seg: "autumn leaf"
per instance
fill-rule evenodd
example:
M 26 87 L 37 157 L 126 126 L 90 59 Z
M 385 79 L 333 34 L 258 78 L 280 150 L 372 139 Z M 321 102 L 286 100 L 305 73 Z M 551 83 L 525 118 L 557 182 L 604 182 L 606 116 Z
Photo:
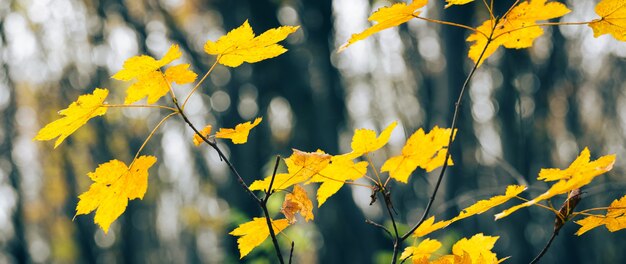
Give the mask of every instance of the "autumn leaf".
M 184 84 L 193 82 L 197 76 L 195 73 L 189 70 L 189 64 L 183 64 L 174 66 L 167 69 L 164 74 L 159 70 L 164 66 L 181 57 L 182 54 L 179 49 L 178 45 L 172 45 L 162 59 L 158 60 L 146 55 L 134 56 L 125 61 L 123 65 L 123 69 L 116 73 L 112 78 L 123 81 L 129 81 L 136 79 L 137 81 L 130 86 L 126 92 L 125 104 L 134 103 L 148 96 L 147 102 L 151 104 L 155 103 L 169 91 L 171 82 L 175 82 L 179 84 Z
M 359 156 L 353 153 L 346 154 L 333 156 L 331 158 L 330 164 L 320 171 L 320 172 L 313 176 L 309 182 L 317 182 L 321 183 L 317 191 L 317 195 L 318 207 L 325 203 L 326 200 L 337 192 L 344 184 L 347 180 L 354 181 L 366 175 L 368 163 L 364 161 L 356 163 L 352 160 Z
M 592 22 L 588 24 L 592 29 L 596 38 L 605 34 L 610 34 L 619 41 L 626 41 L 626 0 L 602 0 L 595 6 L 595 11 L 601 18 L 593 20 Z
M 447 154 L 447 146 L 449 142 L 449 138 L 452 130 L 441 128 L 436 126 L 426 135 L 421 128 L 410 136 L 402 150 L 401 155 L 389 158 L 383 165 L 381 169 L 382 172 L 389 172 L 390 177 L 402 183 L 407 183 L 410 175 L 418 166 L 429 172 L 443 165 Z M 448 165 L 453 165 L 452 159 L 449 158 Z
M 275 175 L 271 191 L 283 189 L 290 187 L 290 186 L 308 181 L 315 175 L 328 166 L 332 157 L 322 151 L 312 152 L 304 152 L 293 148 L 293 154 L 284 160 L 288 169 L 288 173 L 279 173 Z M 268 190 L 272 178 L 272 174 L 263 180 L 258 180 L 252 183 L 249 187 L 252 190 L 260 190 L 264 191 Z
M 607 210 L 606 215 L 593 215 L 574 222 L 581 226 L 579 230 L 576 233 L 576 235 L 581 235 L 590 230 L 596 227 L 604 225 L 610 232 L 614 232 L 626 228 L 626 196 L 624 196 L 619 199 L 613 201 Z
M 528 188 L 522 185 L 508 185 L 505 194 L 496 196 L 490 198 L 485 200 L 481 200 L 468 207 L 467 207 L 460 212 L 459 215 L 449 221 L 455 222 L 462 219 L 475 215 L 484 213 L 492 208 L 502 204 L 515 197 Z
M 422 237 L 435 231 L 446 227 L 452 223 L 452 221 L 440 221 L 435 223 L 435 216 L 432 216 L 426 220 L 414 231 L 413 236 L 418 237 Z
M 289 221 L 290 224 L 296 223 L 295 214 L 299 212 L 305 219 L 307 222 L 314 219 L 314 216 L 312 211 L 313 207 L 311 200 L 309 199 L 305 190 L 299 185 L 295 185 L 293 191 L 285 196 L 285 199 L 281 209 L 281 211 L 286 217 Z
M 571 11 L 564 4 L 557 2 L 552 2 L 546 3 L 546 0 L 531 0 L 521 2 L 510 10 L 505 17 L 497 20 L 493 19 L 487 20 L 477 27 L 475 32 L 466 39 L 469 42 L 474 42 L 469 51 L 469 57 L 480 66 L 482 62 L 495 52 L 501 46 L 511 49 L 519 49 L 531 47 L 534 40 L 543 34 L 543 29 L 537 25 L 538 21 L 561 17 Z M 481 60 L 477 61 L 483 52 L 485 50 Z M 491 37 L 491 42 L 488 41 Z
M 249 121 L 244 123 L 238 124 L 234 129 L 230 128 L 221 128 L 215 135 L 216 138 L 222 138 L 231 139 L 234 144 L 243 144 L 247 142 L 249 133 L 251 129 L 255 127 L 262 121 L 262 117 L 258 117 L 252 122 Z
M 359 156 L 368 153 L 372 152 L 381 148 L 388 143 L 390 137 L 393 130 L 396 126 L 398 122 L 392 122 L 388 127 L 384 129 L 378 137 L 376 137 L 376 133 L 372 130 L 366 129 L 356 129 L 352 139 L 351 146 L 354 154 Z
M 35 140 L 45 141 L 57 138 L 54 147 L 55 148 L 62 143 L 65 139 L 79 128 L 88 122 L 91 118 L 104 115 L 108 109 L 103 106 L 105 100 L 108 95 L 109 91 L 105 89 L 96 88 L 92 94 L 81 95 L 77 100 L 69 105 L 68 108 L 61 110 L 58 113 L 63 117 L 48 124 L 38 132 L 34 139 Z
M 499 237 L 485 236 L 481 233 L 479 233 L 471 237 L 470 239 L 464 238 L 458 241 L 453 245 L 452 249 L 452 253 L 457 256 L 467 255 L 473 260 L 469 263 L 498 263 L 500 262 L 497 258 L 496 254 L 491 251 Z
M 97 224 L 107 233 L 112 222 L 116 220 L 125 210 L 129 201 L 138 198 L 142 200 L 147 189 L 148 179 L 148 169 L 156 162 L 156 158 L 152 156 L 142 156 L 133 161 L 129 169 L 123 162 L 116 160 L 112 160 L 106 163 L 102 164 L 93 172 L 87 174 L 94 182 L 89 189 L 78 197 L 80 200 L 77 205 L 76 210 L 76 215 L 88 214 L 96 209 L 94 221 Z
M 432 254 L 439 249 L 443 245 L 439 241 L 427 238 L 420 242 L 417 246 L 412 246 L 405 248 L 399 259 L 406 259 L 411 256 L 413 260 L 429 259 Z
M 210 125 L 205 126 L 200 132 L 200 134 L 206 138 L 208 138 L 211 132 L 212 128 L 212 126 Z M 194 134 L 193 138 L 193 142 L 195 146 L 200 146 L 204 141 L 198 134 Z
M 417 16 L 421 13 L 420 9 L 427 4 L 427 0 L 414 0 L 411 4 L 407 5 L 406 3 L 397 3 L 387 7 L 383 7 L 372 13 L 368 20 L 378 23 L 360 33 L 354 34 L 351 37 L 348 42 L 341 46 L 338 51 L 340 52 L 344 50 L 349 46 L 372 35 L 385 29 L 400 25 L 409 21 Z
M 239 27 L 232 30 L 226 35 L 221 37 L 215 42 L 208 40 L 205 44 L 204 48 L 205 52 L 211 55 L 218 55 L 218 62 L 223 65 L 231 67 L 237 67 L 244 62 L 255 63 L 267 59 L 276 57 L 287 51 L 283 46 L 277 43 L 285 39 L 289 35 L 297 30 L 300 26 L 283 26 L 268 30 L 262 34 L 256 37 L 252 29 L 247 20 Z
M 453 5 L 464 5 L 468 3 L 475 1 L 473 0 L 446 0 L 447 5 L 446 3 L 445 9 Z
M 543 169 L 539 174 L 538 180 L 554 181 L 559 180 L 551 186 L 549 190 L 535 198 L 526 202 L 510 208 L 496 215 L 496 220 L 507 216 L 519 209 L 533 205 L 540 201 L 549 199 L 557 195 L 563 194 L 582 187 L 590 183 L 596 177 L 606 172 L 611 170 L 615 161 L 615 155 L 609 155 L 603 156 L 594 161 L 590 161 L 590 154 L 588 148 L 585 148 L 576 160 L 571 164 L 569 168 L 564 170 L 556 169 Z
M 255 218 L 251 221 L 242 224 L 228 234 L 239 237 L 237 241 L 240 254 L 240 259 L 244 257 L 253 249 L 265 241 L 269 235 L 269 229 L 265 218 L 260 218 Z M 280 219 L 278 220 L 271 220 L 273 230 L 276 235 L 289 226 L 289 221 L 286 219 Z

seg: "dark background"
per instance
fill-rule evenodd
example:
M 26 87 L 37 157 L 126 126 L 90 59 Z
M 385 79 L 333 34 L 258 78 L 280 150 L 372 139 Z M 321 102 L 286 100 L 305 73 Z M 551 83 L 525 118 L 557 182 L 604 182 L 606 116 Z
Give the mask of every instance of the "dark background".
M 128 162 L 164 113 L 148 109 L 109 109 L 105 118 L 95 118 L 54 150 L 52 142 L 31 141 L 40 127 L 57 118 L 56 112 L 95 87 L 110 88 L 109 103 L 122 102 L 127 84 L 110 79 L 128 57 L 143 53 L 160 58 L 172 43 L 179 44 L 187 61 L 201 76 L 215 60 L 201 50 L 206 39 L 215 40 L 247 19 L 257 33 L 282 25 L 301 25 L 301 29 L 284 42 L 289 51 L 277 58 L 232 69 L 219 65 L 186 110 L 197 126 L 229 127 L 261 115 L 264 119 L 245 145 L 222 145 L 248 183 L 269 175 L 275 155 L 290 156 L 291 147 L 311 152 L 319 148 L 333 155 L 349 151 L 353 129 L 365 127 L 379 131 L 393 121 L 400 121 L 387 148 L 372 157 L 379 167 L 386 157 L 398 154 L 407 136 L 420 127 L 449 126 L 456 98 L 472 63 L 466 56 L 468 31 L 415 20 L 362 41 L 337 54 L 335 50 L 353 34 L 371 25 L 365 20 L 372 11 L 389 2 L 360 0 L 216 0 L 212 1 L 188 0 L 4 0 L 0 1 L 0 249 L 0 263 L 50 262 L 65 263 L 232 263 L 240 261 L 235 238 L 227 234 L 240 223 L 263 214 L 208 147 L 195 148 L 191 143 L 192 131 L 178 118 L 170 119 L 152 139 L 144 153 L 158 156 L 158 162 L 150 171 L 149 189 L 144 200 L 131 201 L 125 213 L 115 222 L 107 236 L 93 223 L 93 214 L 73 219 L 78 194 L 87 190 L 90 181 L 86 173 L 113 158 Z M 624 167 L 626 116 L 624 82 L 626 46 L 607 36 L 595 39 L 587 26 L 548 27 L 531 49 L 498 51 L 478 70 L 462 105 L 458 134 L 451 151 L 456 164 L 448 171 L 432 212 L 440 219 L 448 219 L 473 202 L 502 192 L 507 184 L 531 184 L 526 197 L 544 192 L 549 185 L 534 180 L 540 168 L 566 167 L 585 146 L 590 147 L 593 158 L 614 152 L 618 157 L 614 170 L 585 188 L 585 197 L 578 208 L 602 207 L 625 194 Z M 299 222 L 278 237 L 285 250 L 294 239 L 296 263 L 384 263 L 389 258 L 392 244 L 382 231 L 364 223 L 365 218 L 389 224 L 380 203 L 369 206 L 369 189 L 347 186 L 316 211 L 314 223 Z M 457 223 L 429 236 L 443 242 L 447 250 L 457 239 L 481 233 L 500 237 L 495 248 L 500 257 L 512 256 L 506 263 L 527 263 L 542 248 L 551 233 L 554 216 L 548 211 L 534 206 L 494 223 L 495 210 Z M 610 233 L 603 227 L 575 237 L 576 225 L 569 222 L 544 258 L 544 263 L 622 263 L 626 258 L 624 232 Z M 391 183 L 399 222 L 410 225 L 417 221 L 431 192 L 438 170 L 430 174 L 418 170 L 407 185 Z M 444 1 L 431 0 L 423 16 L 476 26 L 488 16 L 481 1 L 443 10 Z M 590 21 L 595 1 L 576 1 L 566 3 L 573 11 L 563 21 Z M 276 259 L 269 241 L 242 260 L 249 263 L 273 263 Z M 496 1 L 496 13 L 503 14 L 513 1 Z M 272 199 L 271 210 L 278 213 L 281 201 L 279 197 Z M 190 86 L 176 87 L 177 94 L 185 95 Z M 557 208 L 563 200 L 553 199 Z

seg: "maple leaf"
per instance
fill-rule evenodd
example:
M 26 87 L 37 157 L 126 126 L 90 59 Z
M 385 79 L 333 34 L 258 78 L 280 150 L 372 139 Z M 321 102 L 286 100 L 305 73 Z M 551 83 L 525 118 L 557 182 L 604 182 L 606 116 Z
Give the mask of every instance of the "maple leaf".
M 277 190 L 284 189 L 296 184 L 302 183 L 311 179 L 315 175 L 328 166 L 332 157 L 322 151 L 312 152 L 305 152 L 295 149 L 293 149 L 292 155 L 284 160 L 288 169 L 288 173 L 279 173 L 275 175 L 272 190 L 268 190 L 273 175 L 271 175 L 262 180 L 258 180 L 252 183 L 249 187 L 252 190 L 267 190 L 271 192 Z
M 609 155 L 603 156 L 594 161 L 590 162 L 590 154 L 588 148 L 585 148 L 576 160 L 571 164 L 569 168 L 564 170 L 556 169 L 542 169 L 537 179 L 549 181 L 559 180 L 549 188 L 547 191 L 535 198 L 526 202 L 507 209 L 496 215 L 496 220 L 507 216 L 519 209 L 533 205 L 540 201 L 552 198 L 557 195 L 567 193 L 575 189 L 578 189 L 590 183 L 596 177 L 606 172 L 611 170 L 615 161 L 615 155 Z
M 174 82 L 180 84 L 184 84 L 193 82 L 197 76 L 195 73 L 189 70 L 189 64 L 183 64 L 174 66 L 167 69 L 164 74 L 160 70 L 160 68 L 181 57 L 182 54 L 179 49 L 178 45 L 172 45 L 162 59 L 158 60 L 146 55 L 134 56 L 125 61 L 123 65 L 123 69 L 116 73 L 112 78 L 123 81 L 138 80 L 126 90 L 127 95 L 125 99 L 125 104 L 134 103 L 146 97 L 149 104 L 153 104 L 166 94 L 169 90 L 169 83 Z
M 344 184 L 348 180 L 354 181 L 366 175 L 368 163 L 364 161 L 356 163 L 352 160 L 359 156 L 353 153 L 333 156 L 331 158 L 330 164 L 313 176 L 309 182 L 317 182 L 321 183 L 316 194 L 319 208 L 326 200 L 337 192 Z
M 499 237 L 485 236 L 481 233 L 479 233 L 471 237 L 470 239 L 464 238 L 458 241 L 453 245 L 452 249 L 452 253 L 457 256 L 461 256 L 468 255 L 471 259 L 471 263 L 498 263 L 502 260 L 498 260 L 496 254 L 493 252 L 491 250 L 495 244 Z
M 595 11 L 601 18 L 593 20 L 592 22 L 588 24 L 592 29 L 596 38 L 605 34 L 610 34 L 619 41 L 626 41 L 626 0 L 602 0 L 595 6 Z
M 129 201 L 138 198 L 142 200 L 147 189 L 148 179 L 148 170 L 156 161 L 155 156 L 142 156 L 133 161 L 129 169 L 123 162 L 116 160 L 112 160 L 106 163 L 102 164 L 93 172 L 87 174 L 94 181 L 88 190 L 79 196 L 79 201 L 76 208 L 76 215 L 88 214 L 96 209 L 94 221 L 97 224 L 107 233 L 112 222 L 116 220 L 125 210 Z
M 307 222 L 314 219 L 314 216 L 312 211 L 313 207 L 311 200 L 309 199 L 305 190 L 299 185 L 295 185 L 295 186 L 292 192 L 287 194 L 284 201 L 281 211 L 286 217 L 289 220 L 290 224 L 296 223 L 295 214 L 299 212 L 305 219 Z
M 537 21 L 546 20 L 560 17 L 570 12 L 570 11 L 563 3 L 553 2 L 546 3 L 546 0 L 528 0 L 520 3 L 514 7 L 502 18 L 497 20 L 493 19 L 486 20 L 480 26 L 476 28 L 477 31 L 470 35 L 466 40 L 474 43 L 469 50 L 469 57 L 479 66 L 501 46 L 511 49 L 519 49 L 531 47 L 534 40 L 543 34 L 543 29 L 537 25 Z M 485 49 L 482 59 L 479 62 L 478 59 Z M 488 41 L 491 35 L 491 42 Z
M 431 254 L 438 250 L 442 245 L 439 241 L 427 238 L 422 241 L 416 246 L 412 246 L 405 248 L 399 259 L 406 259 L 411 256 L 414 261 L 420 261 L 425 258 L 426 260 L 430 258 Z
M 253 249 L 265 241 L 269 235 L 269 229 L 265 218 L 255 217 L 253 220 L 242 224 L 228 234 L 235 236 L 240 236 L 237 240 L 238 246 L 240 253 L 240 259 L 244 257 Z M 276 235 L 289 226 L 289 221 L 286 219 L 280 219 L 278 220 L 271 220 L 273 230 Z
M 212 128 L 212 126 L 210 125 L 205 126 L 200 132 L 205 138 L 208 138 L 211 132 Z M 204 141 L 198 134 L 194 134 L 193 138 L 193 142 L 195 146 L 198 146 L 205 142 Z
M 368 153 L 372 152 L 381 148 L 388 143 L 390 137 L 393 130 L 396 126 L 398 122 L 392 122 L 388 127 L 384 129 L 378 137 L 376 137 L 376 133 L 372 130 L 366 129 L 356 129 L 352 139 L 351 146 L 354 154 L 359 156 Z
M 216 138 L 222 138 L 231 139 L 234 144 L 243 144 L 247 142 L 249 133 L 251 129 L 255 127 L 262 121 L 262 117 L 258 117 L 252 122 L 249 121 L 244 123 L 238 124 L 234 129 L 230 128 L 221 128 L 215 135 Z
M 72 103 L 65 109 L 59 111 L 58 113 L 63 116 L 63 117 L 52 122 L 43 127 L 34 138 L 34 140 L 46 141 L 57 138 L 54 147 L 55 148 L 62 143 L 65 139 L 79 128 L 88 122 L 91 118 L 104 115 L 107 111 L 107 107 L 103 107 L 104 101 L 108 95 L 109 91 L 105 89 L 96 88 L 92 94 L 81 95 L 76 101 Z
M 435 223 L 435 216 L 432 216 L 426 220 L 414 231 L 413 236 L 418 237 L 422 237 L 437 230 L 441 229 L 446 227 L 452 223 L 452 221 L 440 221 Z
M 597 215 L 589 216 L 581 220 L 575 221 L 578 225 L 581 225 L 580 229 L 576 232 L 576 235 L 581 235 L 590 230 L 596 227 L 604 225 L 610 232 L 614 232 L 626 228 L 626 196 L 624 196 L 619 199 L 613 201 L 607 210 L 606 215 Z
M 407 183 L 410 175 L 418 166 L 429 172 L 443 165 L 447 154 L 447 146 L 449 142 L 449 138 L 452 131 L 451 129 L 446 129 L 435 126 L 427 135 L 421 128 L 411 135 L 404 146 L 400 155 L 389 158 L 383 165 L 381 169 L 382 172 L 389 172 L 390 177 L 402 183 Z M 448 165 L 453 165 L 452 159 L 448 159 Z
M 268 30 L 262 34 L 256 37 L 252 29 L 247 20 L 240 26 L 221 37 L 215 42 L 209 40 L 205 43 L 204 48 L 205 52 L 211 55 L 218 55 L 218 62 L 223 65 L 231 67 L 236 67 L 242 64 L 243 62 L 254 63 L 267 59 L 276 57 L 287 51 L 282 45 L 277 44 L 299 28 L 299 26 L 283 26 Z
M 407 5 L 406 3 L 398 3 L 391 5 L 393 6 L 379 8 L 379 9 L 371 14 L 368 20 L 377 22 L 378 23 L 365 30 L 360 33 L 353 34 L 347 43 L 346 43 L 339 48 L 339 52 L 343 51 L 349 46 L 372 35 L 385 29 L 400 25 L 407 22 L 417 16 L 421 13 L 420 9 L 426 5 L 428 1 L 426 0 L 414 0 L 411 4 Z
M 464 5 L 468 3 L 475 1 L 473 0 L 446 0 L 447 5 L 446 3 L 445 9 L 453 5 Z
M 475 215 L 484 213 L 492 208 L 502 204 L 515 197 L 528 188 L 522 185 L 508 185 L 505 194 L 492 197 L 488 199 L 478 201 L 472 205 L 462 210 L 458 215 L 449 221 L 455 222 L 462 219 Z

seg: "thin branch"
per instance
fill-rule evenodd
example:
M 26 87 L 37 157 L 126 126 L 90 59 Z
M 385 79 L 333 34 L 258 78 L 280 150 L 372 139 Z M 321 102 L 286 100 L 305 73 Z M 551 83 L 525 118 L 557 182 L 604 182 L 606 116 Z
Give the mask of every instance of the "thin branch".
M 382 225 L 372 221 L 366 218 L 365 223 L 372 225 L 381 229 L 386 232 L 389 236 L 393 238 L 393 236 L 391 232 L 384 226 Z
M 484 36 L 489 39 L 489 36 L 483 32 L 478 30 L 475 28 L 462 24 L 451 22 L 440 20 L 427 18 L 415 15 L 412 16 L 415 18 L 420 19 L 429 22 L 446 25 L 457 27 L 469 30 L 483 35 Z
M 291 248 L 290 252 L 289 261 L 288 263 L 290 264 L 292 263 L 292 259 L 295 245 L 294 241 L 292 241 L 291 244 Z
M 269 230 L 270 235 L 278 258 L 280 263 L 284 264 L 284 261 L 276 235 L 273 229 L 273 225 L 272 225 L 270 216 L 269 212 L 267 208 L 267 205 L 264 200 L 261 204 Z
M 102 107 L 115 108 L 156 108 L 165 109 L 176 112 L 178 110 L 176 109 L 171 107 L 160 105 L 145 105 L 125 104 L 103 104 Z
M 275 178 L 279 164 L 280 160 L 280 156 L 278 155 L 277 154 L 275 164 L 271 180 L 268 188 L 265 192 L 266 192 L 266 195 L 264 199 L 264 203 L 266 203 L 273 192 L 272 189 Z
M 541 251 L 530 263 L 530 264 L 534 264 L 538 262 L 543 256 L 546 253 L 550 246 L 553 241 L 558 234 L 559 229 L 555 230 L 554 231 L 551 237 L 545 246 Z
M 184 109 L 187 103 L 190 98 L 199 87 L 202 82 L 206 79 L 213 70 L 218 63 L 219 60 L 221 55 L 217 57 L 215 62 L 214 63 L 207 72 L 201 79 L 194 87 L 186 97 L 185 100 L 184 100 L 181 108 Z
M 394 215 L 392 211 L 393 206 L 391 201 L 390 192 L 384 189 L 383 189 L 381 193 L 382 194 L 385 201 L 385 206 L 387 210 L 388 214 L 391 219 L 394 231 L 395 236 L 394 238 L 393 249 L 392 264 L 395 264 L 397 261 L 399 250 L 399 244 L 404 240 L 401 240 Z
M 482 62 L 481 61 L 491 41 L 493 33 L 493 30 L 492 30 L 487 43 L 483 49 L 477 61 L 469 74 L 464 82 L 457 100 L 455 106 L 451 128 L 452 131 L 448 141 L 448 149 L 444 163 L 437 180 L 435 187 L 427 205 L 420 220 L 405 234 L 400 238 L 400 242 L 406 240 L 426 219 L 434 201 L 442 180 L 445 172 L 448 166 L 448 162 L 450 158 L 450 149 L 455 133 L 456 125 L 459 113 L 460 107 L 465 91 L 469 85 L 469 83 L 476 71 L 478 67 L 478 62 Z M 494 25 L 498 23 L 494 23 Z

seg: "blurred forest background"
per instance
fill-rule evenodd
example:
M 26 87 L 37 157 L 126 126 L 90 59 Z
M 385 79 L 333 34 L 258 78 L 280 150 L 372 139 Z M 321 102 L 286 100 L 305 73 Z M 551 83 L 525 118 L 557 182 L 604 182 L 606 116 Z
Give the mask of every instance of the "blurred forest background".
M 52 142 L 32 142 L 37 131 L 79 95 L 100 87 L 112 89 L 108 102 L 122 102 L 127 84 L 110 79 L 127 58 L 141 53 L 161 57 L 172 43 L 180 44 L 186 61 L 202 76 L 214 60 L 201 50 L 206 39 L 215 40 L 247 19 L 257 33 L 282 25 L 301 25 L 301 29 L 285 41 L 289 51 L 277 58 L 232 69 L 219 65 L 186 110 L 198 127 L 207 124 L 226 127 L 261 116 L 265 119 L 252 133 L 248 145 L 222 145 L 248 183 L 269 175 L 276 154 L 289 156 L 293 147 L 310 152 L 320 148 L 332 154 L 348 152 L 353 129 L 364 127 L 379 130 L 396 119 L 402 124 L 393 134 L 389 147 L 375 157 L 375 163 L 399 152 L 407 136 L 420 127 L 449 126 L 455 99 L 472 64 L 466 55 L 468 31 L 415 20 L 361 42 L 338 54 L 335 49 L 355 33 L 369 26 L 366 19 L 372 11 L 390 2 L 357 0 L 0 0 L 0 221 L 0 263 L 239 263 L 236 238 L 226 234 L 242 221 L 262 215 L 258 207 L 241 188 L 212 150 L 191 145 L 192 131 L 179 119 L 170 119 L 157 133 L 144 153 L 156 155 L 159 163 L 150 170 L 149 189 L 143 201 L 134 200 L 106 236 L 93 222 L 93 214 L 73 219 L 78 194 L 87 190 L 91 180 L 85 175 L 99 164 L 115 158 L 128 163 L 149 132 L 164 114 L 154 109 L 110 109 L 105 117 L 94 119 L 54 150 Z M 506 184 L 530 184 L 527 196 L 543 192 L 548 185 L 534 180 L 541 167 L 566 167 L 586 145 L 594 157 L 614 152 L 618 157 L 615 169 L 591 183 L 579 208 L 602 207 L 626 193 L 624 170 L 626 163 L 626 96 L 624 88 L 626 45 L 606 36 L 594 40 L 591 29 L 585 26 L 552 27 L 529 50 L 499 50 L 479 70 L 462 105 L 460 132 L 451 151 L 456 163 L 447 174 L 433 210 L 438 219 L 449 218 L 474 201 L 502 193 Z M 376 263 L 390 257 L 391 241 L 378 229 L 363 222 L 367 218 L 381 223 L 386 219 L 380 203 L 369 206 L 370 189 L 346 186 L 317 211 L 315 223 L 300 222 L 285 232 L 295 243 L 295 263 Z M 553 214 L 534 206 L 494 223 L 493 211 L 457 223 L 431 236 L 449 243 L 480 232 L 501 237 L 495 247 L 500 257 L 512 256 L 506 263 L 526 263 L 543 247 L 553 229 Z M 546 263 L 616 263 L 626 261 L 626 231 L 611 234 L 603 228 L 575 237 L 576 224 L 568 223 L 542 261 Z M 415 224 L 432 190 L 438 169 L 432 176 L 418 171 L 408 185 L 393 184 L 393 195 L 400 222 Z M 444 0 L 431 0 L 423 16 L 476 26 L 488 16 L 481 2 L 443 10 Z M 565 3 L 573 10 L 562 21 L 591 21 L 596 0 L 576 0 Z M 276 261 L 271 243 L 267 242 L 241 261 L 251 263 L 270 263 Z M 496 11 L 502 14 L 514 1 L 495 1 Z M 271 211 L 277 212 L 282 200 L 274 197 Z M 184 86 L 175 90 L 184 95 L 190 87 Z M 289 238 L 279 237 L 286 250 Z

